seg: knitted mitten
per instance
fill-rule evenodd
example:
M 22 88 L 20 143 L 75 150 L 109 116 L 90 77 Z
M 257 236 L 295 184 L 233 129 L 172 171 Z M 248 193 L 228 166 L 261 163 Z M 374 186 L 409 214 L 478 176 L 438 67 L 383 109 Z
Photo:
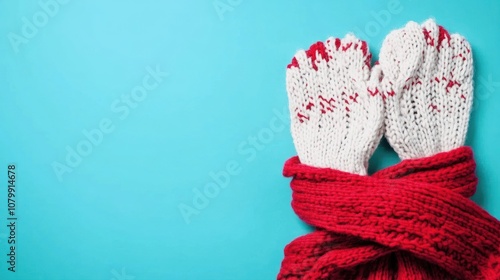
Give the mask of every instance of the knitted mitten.
M 321 42 L 314 44 L 307 50 L 299 50 L 288 67 L 286 80 L 291 118 L 291 132 L 298 155 L 302 163 L 317 167 L 327 167 L 357 174 L 366 174 L 368 162 L 383 133 L 383 103 L 377 87 L 380 70 L 374 69 L 370 79 L 370 64 L 371 56 L 367 44 L 352 35 L 347 35 L 344 39 L 332 38 L 328 39 L 325 43 Z
M 391 32 L 384 41 L 381 51 L 379 62 L 384 75 L 381 85 L 384 96 L 386 108 L 386 137 L 401 159 L 410 159 L 430 156 L 442 152 L 449 151 L 464 145 L 472 102 L 473 91 L 472 87 L 473 67 L 472 56 L 469 43 L 461 36 L 457 34 L 450 35 L 443 27 L 439 26 L 432 20 L 428 20 L 421 26 L 414 22 L 408 23 L 404 28 Z

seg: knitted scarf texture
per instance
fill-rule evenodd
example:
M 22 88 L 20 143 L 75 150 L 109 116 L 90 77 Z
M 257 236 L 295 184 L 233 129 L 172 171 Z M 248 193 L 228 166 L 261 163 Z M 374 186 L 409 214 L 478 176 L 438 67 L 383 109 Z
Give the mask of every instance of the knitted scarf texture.
M 285 248 L 285 256 L 278 279 L 394 279 L 500 279 L 500 223 L 468 198 L 476 191 L 475 162 L 470 148 L 464 147 L 452 151 L 421 159 L 404 161 L 399 164 L 380 171 L 371 176 L 361 176 L 331 169 L 316 168 L 301 164 L 296 156 L 285 163 L 284 175 L 292 178 L 293 201 L 292 206 L 297 215 L 308 224 L 315 226 L 316 231 L 293 241 Z

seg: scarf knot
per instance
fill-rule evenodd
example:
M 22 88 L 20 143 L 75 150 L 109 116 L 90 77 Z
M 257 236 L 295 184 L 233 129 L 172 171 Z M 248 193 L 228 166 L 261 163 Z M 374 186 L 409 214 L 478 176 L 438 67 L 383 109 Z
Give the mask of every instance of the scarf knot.
M 495 280 L 500 279 L 500 223 L 469 199 L 476 191 L 477 181 L 472 150 L 466 146 L 452 151 L 438 154 L 427 158 L 407 160 L 369 176 L 362 176 L 326 168 L 316 168 L 302 164 L 296 156 L 285 162 L 283 176 L 292 177 L 291 186 L 293 191 L 292 206 L 296 214 L 305 222 L 315 227 L 315 231 L 291 242 L 285 249 L 285 255 L 278 279 L 431 279 L 480 279 Z

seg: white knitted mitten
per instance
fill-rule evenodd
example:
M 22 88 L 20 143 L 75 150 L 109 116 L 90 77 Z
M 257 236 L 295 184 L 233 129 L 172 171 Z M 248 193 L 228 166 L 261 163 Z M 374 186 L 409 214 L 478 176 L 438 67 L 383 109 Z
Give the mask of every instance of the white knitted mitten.
M 433 155 L 440 152 L 449 151 L 464 145 L 469 119 L 473 96 L 472 80 L 473 76 L 473 65 L 471 49 L 466 39 L 457 34 L 450 35 L 443 27 L 439 26 L 432 20 L 428 20 L 422 25 L 410 21 L 404 28 L 392 32 L 386 37 L 381 50 L 379 62 L 384 76 L 381 82 L 382 93 L 385 99 L 386 115 L 385 119 L 386 129 L 386 137 L 401 159 L 419 158 Z
M 370 66 L 371 56 L 367 44 L 352 35 L 348 35 L 343 39 L 329 38 L 325 43 L 321 42 L 314 44 L 307 50 L 299 50 L 288 67 L 286 80 L 291 118 L 291 132 L 298 155 L 302 163 L 317 167 L 326 167 L 363 175 L 367 173 L 368 161 L 383 134 L 383 103 L 378 86 L 380 70 L 376 66 L 370 78 Z

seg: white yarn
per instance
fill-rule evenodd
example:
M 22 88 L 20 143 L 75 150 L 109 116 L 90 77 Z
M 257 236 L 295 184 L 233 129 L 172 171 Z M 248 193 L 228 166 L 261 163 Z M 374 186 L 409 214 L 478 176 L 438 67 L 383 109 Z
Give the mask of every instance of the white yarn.
M 450 35 L 432 20 L 428 20 L 422 26 L 410 21 L 404 28 L 392 32 L 386 37 L 381 50 L 379 63 L 384 75 L 380 85 L 385 96 L 385 113 L 386 137 L 401 159 L 419 158 L 433 155 L 437 153 L 449 151 L 464 145 L 469 119 L 473 96 L 473 65 L 471 47 L 465 38 L 457 34 Z
M 314 52 L 316 44 L 307 51 L 301 50 L 295 55 L 294 62 L 288 67 L 286 80 L 291 118 L 291 130 L 295 146 L 301 162 L 310 166 L 332 168 L 352 173 L 367 174 L 368 161 L 383 134 L 383 122 L 384 118 L 382 98 L 377 87 L 379 81 L 380 71 L 376 65 L 370 76 L 370 62 L 371 56 L 366 43 L 352 35 L 348 35 L 342 39 L 330 38 L 324 43 L 317 43 L 324 46 L 323 53 L 319 51 Z

